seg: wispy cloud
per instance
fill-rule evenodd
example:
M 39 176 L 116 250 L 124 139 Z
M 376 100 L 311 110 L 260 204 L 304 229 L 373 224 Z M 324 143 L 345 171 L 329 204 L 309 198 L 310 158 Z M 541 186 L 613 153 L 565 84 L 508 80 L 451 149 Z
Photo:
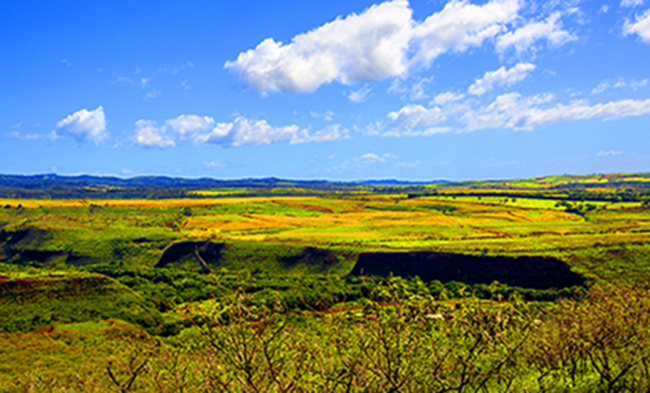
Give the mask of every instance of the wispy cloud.
M 500 96 L 489 105 L 473 113 L 467 113 L 464 120 L 468 123 L 468 130 L 477 130 L 487 128 L 506 127 L 518 130 L 531 130 L 538 126 L 557 122 L 589 119 L 596 118 L 611 119 L 650 114 L 650 100 L 623 100 L 592 104 L 585 100 L 574 101 L 568 104 L 559 103 L 549 107 L 545 105 L 555 98 L 549 94 L 524 97 L 517 93 L 508 93 Z
M 627 35 L 636 34 L 640 37 L 643 42 L 650 43 L 650 9 L 641 14 L 635 17 L 635 22 L 631 22 L 627 19 L 623 27 L 623 34 L 627 36 Z
M 481 78 L 477 78 L 474 83 L 468 89 L 468 93 L 475 95 L 481 95 L 491 90 L 496 86 L 510 86 L 525 79 L 529 75 L 531 71 L 535 69 L 535 65 L 528 63 L 519 63 L 508 70 L 505 66 L 503 66 L 495 71 L 486 72 Z
M 518 52 L 523 52 L 534 48 L 534 44 L 538 41 L 542 40 L 546 40 L 550 46 L 557 47 L 578 39 L 576 35 L 564 29 L 561 21 L 562 13 L 558 10 L 542 20 L 533 21 L 515 30 L 498 36 L 496 46 L 497 50 L 502 52 L 513 47 Z
M 136 144 L 146 147 L 153 147 L 164 148 L 176 146 L 180 141 L 192 141 L 197 144 L 219 145 L 225 147 L 236 147 L 246 145 L 260 145 L 286 142 L 293 144 L 312 142 L 319 143 L 349 138 L 349 131 L 340 125 L 331 125 L 320 130 L 314 131 L 303 129 L 296 125 L 280 126 L 272 126 L 265 120 L 255 120 L 240 116 L 236 118 L 231 122 L 217 122 L 209 116 L 187 115 L 181 115 L 177 118 L 168 120 L 159 127 L 156 122 L 149 120 L 139 120 L 136 124 L 135 136 L 134 140 Z
M 216 159 L 217 160 L 205 161 L 204 160 L 203 164 L 206 168 L 221 169 L 227 168 L 230 167 L 230 164 L 224 160 Z
M 387 160 L 398 158 L 397 156 L 391 153 L 387 153 L 382 155 L 378 155 L 374 153 L 367 153 L 363 155 L 352 160 L 360 163 L 367 164 L 386 163 Z
M 325 121 L 329 122 L 332 121 L 335 114 L 333 111 L 329 110 L 326 111 L 322 113 L 311 111 L 310 110 L 310 115 L 315 118 L 321 118 Z
M 370 93 L 372 90 L 367 84 L 359 89 L 352 91 L 348 94 L 348 99 L 353 102 L 355 103 L 359 103 L 365 101 L 368 97 Z
M 48 135 L 38 132 L 39 126 L 40 128 L 40 123 L 36 123 L 30 126 L 25 129 L 22 123 L 20 123 L 9 126 L 9 130 L 1 133 L 4 137 L 23 140 L 36 140 L 46 138 L 49 136 Z M 56 139 L 57 137 L 54 132 L 49 135 L 50 138 Z
M 608 151 L 600 151 L 595 155 L 598 157 L 604 157 L 617 156 L 623 154 L 623 151 L 618 151 L 610 150 Z
M 623 7 L 635 7 L 643 4 L 644 1 L 642 0 L 622 0 L 620 4 L 622 8 Z
M 414 168 L 422 164 L 421 163 L 418 159 L 418 161 L 412 162 L 399 162 L 395 164 L 397 167 L 407 169 Z
M 415 81 L 408 86 L 406 81 L 401 78 L 394 79 L 387 91 L 389 93 L 398 93 L 402 94 L 402 99 L 412 101 L 430 98 L 430 95 L 427 91 L 426 86 L 431 83 L 434 79 L 433 77 L 414 77 Z
M 514 92 L 497 96 L 493 101 L 483 104 L 475 100 L 468 99 L 461 103 L 452 102 L 442 106 L 425 107 L 420 105 L 406 105 L 398 111 L 387 114 L 392 121 L 390 128 L 382 133 L 386 136 L 425 136 L 448 132 L 469 132 L 503 127 L 521 131 L 529 131 L 539 126 L 560 122 L 599 118 L 605 120 L 650 114 L 650 99 L 644 100 L 628 99 L 592 104 L 585 100 L 572 101 L 567 104 L 554 102 L 556 98 L 550 93 L 527 96 Z
M 145 101 L 148 100 L 161 96 L 162 92 L 158 89 L 153 89 L 145 94 L 144 99 Z
M 461 93 L 449 92 L 445 92 L 439 94 L 435 96 L 432 102 L 432 104 L 439 105 L 445 105 L 448 103 L 457 101 L 462 100 L 465 96 L 465 95 Z
M 646 78 L 647 79 L 637 80 L 633 79 L 629 82 L 622 78 L 620 78 L 615 81 L 606 80 L 601 82 L 592 90 L 591 94 L 598 94 L 602 93 L 607 90 L 612 89 L 617 89 L 621 88 L 628 87 L 634 90 L 645 87 L 649 85 L 650 80 Z

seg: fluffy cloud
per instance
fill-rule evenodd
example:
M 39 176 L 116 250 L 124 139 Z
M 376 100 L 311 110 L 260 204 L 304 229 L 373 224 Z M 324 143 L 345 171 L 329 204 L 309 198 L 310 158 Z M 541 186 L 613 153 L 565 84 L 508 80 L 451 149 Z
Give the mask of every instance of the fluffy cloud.
M 531 22 L 513 31 L 501 35 L 497 38 L 496 49 L 501 52 L 513 47 L 518 52 L 523 52 L 532 48 L 535 42 L 544 39 L 552 46 L 560 46 L 571 41 L 577 40 L 577 36 L 563 29 L 562 23 L 560 20 L 562 13 L 558 11 L 554 12 L 544 20 L 540 21 Z
M 172 147 L 176 145 L 175 141 L 170 136 L 166 134 L 166 127 L 158 127 L 156 122 L 148 120 L 139 120 L 136 122 L 135 139 L 135 143 L 144 147 L 160 147 L 158 148 Z
M 56 124 L 56 129 L 52 132 L 55 139 L 62 136 L 70 136 L 76 139 L 80 143 L 90 141 L 98 144 L 108 138 L 109 134 L 106 128 L 106 121 L 103 107 L 100 105 L 97 109 L 90 111 L 83 109 L 76 112 L 68 116 Z
M 215 123 L 214 119 L 208 116 L 186 115 L 181 115 L 174 119 L 168 120 L 166 122 L 170 129 L 182 136 L 195 134 L 207 131 L 213 127 Z
M 395 0 L 370 7 L 360 15 L 352 14 L 344 18 L 339 18 L 316 29 L 294 37 L 290 43 L 285 45 L 270 38 L 263 41 L 255 48 L 239 54 L 237 60 L 226 62 L 225 67 L 240 76 L 247 86 L 257 91 L 275 91 L 298 92 L 311 91 L 323 84 L 338 80 L 343 83 L 378 80 L 389 76 L 402 75 L 406 70 L 405 52 L 411 37 L 411 11 L 406 0 Z
M 253 145 L 269 144 L 284 141 L 288 141 L 292 144 L 299 143 L 303 140 L 300 139 L 301 130 L 297 125 L 293 125 L 276 127 L 269 125 L 266 120 L 251 120 L 240 116 L 230 123 L 218 123 L 216 127 L 208 133 L 201 134 L 197 142 L 235 147 L 248 144 Z
M 412 136 L 431 135 L 450 131 L 450 129 L 442 127 L 431 127 L 442 122 L 446 119 L 444 115 L 439 107 L 434 107 L 428 109 L 421 105 L 408 105 L 395 112 L 388 113 L 388 117 L 392 120 L 390 130 L 383 134 L 386 136 Z
M 430 16 L 422 23 L 414 27 L 413 34 L 419 48 L 416 60 L 428 62 L 449 51 L 462 52 L 473 46 L 479 46 L 486 40 L 494 37 L 506 30 L 505 24 L 515 19 L 521 5 L 519 0 L 493 0 L 481 6 L 474 5 L 462 0 L 452 0 L 441 11 Z
M 624 23 L 623 30 L 624 35 L 637 34 L 645 43 L 650 43 L 650 10 L 648 10 L 640 16 L 636 16 L 636 22 L 633 23 L 628 20 Z
M 244 145 L 255 145 L 270 144 L 284 141 L 294 144 L 312 142 L 324 142 L 348 138 L 348 131 L 339 125 L 331 125 L 321 130 L 313 132 L 294 125 L 284 126 L 272 126 L 265 120 L 251 120 L 242 116 L 238 117 L 232 122 L 216 123 L 213 118 L 207 116 L 187 115 L 181 115 L 174 119 L 168 120 L 161 127 L 151 120 L 140 120 L 136 122 L 135 143 L 145 147 L 157 147 L 162 148 L 175 146 L 179 141 L 190 140 L 198 144 L 219 145 L 225 147 L 236 147 Z
M 535 65 L 528 63 L 520 63 L 509 69 L 504 66 L 495 71 L 486 72 L 483 77 L 476 79 L 474 84 L 469 87 L 468 92 L 474 95 L 481 95 L 492 89 L 495 85 L 500 86 L 509 86 L 526 78 L 531 71 L 535 69 Z
M 451 0 L 441 11 L 430 16 L 420 24 L 413 20 L 408 0 L 393 0 L 371 7 L 359 15 L 352 14 L 344 18 L 339 18 L 309 32 L 297 35 L 287 45 L 270 38 L 263 41 L 255 48 L 239 54 L 236 60 L 226 62 L 224 67 L 239 76 L 248 87 L 262 93 L 272 91 L 297 92 L 313 91 L 321 85 L 335 80 L 345 84 L 361 81 L 374 81 L 388 77 L 404 75 L 413 64 L 428 64 L 437 57 L 449 51 L 462 52 L 473 46 L 477 46 L 507 30 L 505 24 L 514 21 L 520 6 L 520 0 L 492 0 L 480 6 L 471 4 L 464 0 Z

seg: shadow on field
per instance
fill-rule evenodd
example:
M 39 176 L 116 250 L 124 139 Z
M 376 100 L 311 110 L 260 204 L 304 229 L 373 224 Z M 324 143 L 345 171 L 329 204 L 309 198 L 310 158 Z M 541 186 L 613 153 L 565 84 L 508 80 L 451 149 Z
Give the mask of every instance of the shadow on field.
M 449 253 L 425 252 L 391 253 L 374 252 L 360 254 L 358 261 L 350 274 L 358 276 L 362 275 L 386 277 L 391 274 L 406 277 L 418 276 L 425 281 L 437 280 L 443 282 L 457 281 L 469 284 L 489 284 L 495 281 L 512 286 L 537 289 L 563 288 L 574 286 L 583 286 L 585 282 L 583 276 L 570 270 L 569 265 L 558 259 L 545 257 L 533 256 L 510 257 L 504 256 L 479 256 Z

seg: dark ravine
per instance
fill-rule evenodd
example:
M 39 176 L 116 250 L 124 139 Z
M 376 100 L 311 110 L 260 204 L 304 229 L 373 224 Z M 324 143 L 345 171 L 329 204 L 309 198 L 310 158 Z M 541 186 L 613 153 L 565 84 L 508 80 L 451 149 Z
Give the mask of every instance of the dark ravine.
M 322 266 L 323 267 L 330 267 L 339 263 L 339 261 L 336 255 L 332 250 L 322 249 L 315 247 L 305 247 L 298 255 L 292 256 L 286 256 L 277 258 L 283 265 L 288 267 L 297 265 L 298 264 Z
M 186 241 L 172 244 L 164 250 L 163 254 L 155 266 L 157 268 L 161 268 L 170 265 L 177 265 L 189 259 L 197 267 L 209 273 L 210 269 L 207 265 L 217 265 L 221 257 L 221 253 L 225 245 L 222 243 L 214 243 L 209 241 L 200 242 Z
M 585 281 L 583 276 L 570 270 L 569 265 L 559 259 L 546 257 L 530 256 L 509 257 L 505 256 L 478 256 L 462 254 L 430 252 L 418 252 L 396 253 L 373 252 L 360 254 L 359 259 L 350 274 L 358 276 L 362 275 L 386 277 L 392 274 L 396 276 L 409 277 L 419 276 L 423 281 L 430 281 L 437 280 L 443 282 L 457 281 L 469 284 L 489 284 L 495 281 L 512 286 L 537 289 L 564 288 L 574 286 L 585 286 Z

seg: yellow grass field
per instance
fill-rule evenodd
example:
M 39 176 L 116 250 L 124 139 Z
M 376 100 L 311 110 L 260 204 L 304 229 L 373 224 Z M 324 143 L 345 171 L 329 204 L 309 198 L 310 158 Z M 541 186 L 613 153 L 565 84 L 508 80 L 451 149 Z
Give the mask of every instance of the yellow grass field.
M 195 199 L 133 200 L 0 200 L 0 205 L 17 207 L 36 212 L 46 209 L 79 213 L 58 214 L 61 228 L 88 228 L 144 226 L 139 217 L 172 217 L 175 221 L 179 210 L 185 208 L 192 209 L 190 215 L 180 217 L 175 229 L 181 236 L 191 238 L 216 238 L 227 240 L 272 241 L 353 246 L 364 249 L 420 249 L 479 250 L 485 247 L 510 250 L 553 249 L 559 247 L 583 247 L 596 244 L 617 244 L 650 241 L 650 211 L 637 202 L 593 202 L 593 210 L 582 214 L 569 213 L 556 200 L 524 198 L 433 196 L 409 199 L 400 195 L 366 195 L 339 197 L 228 197 Z M 105 213 L 102 217 L 85 214 L 93 207 Z M 57 220 L 51 220 L 43 224 L 51 228 L 57 227 Z M 120 210 L 121 217 L 110 218 L 112 209 Z

